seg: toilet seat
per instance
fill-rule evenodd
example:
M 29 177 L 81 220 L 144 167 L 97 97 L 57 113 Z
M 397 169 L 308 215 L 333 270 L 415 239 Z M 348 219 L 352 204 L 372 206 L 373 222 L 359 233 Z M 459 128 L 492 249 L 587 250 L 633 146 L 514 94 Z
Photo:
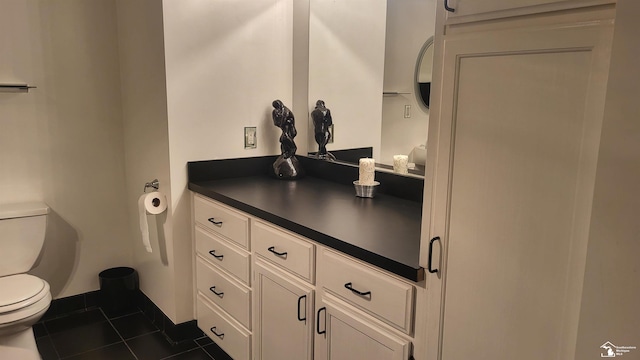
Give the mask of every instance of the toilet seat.
M 0 307 L 0 325 L 20 320 L 36 314 L 45 310 L 49 307 L 51 301 L 50 288 L 47 282 L 37 277 L 27 274 L 17 274 L 8 276 L 0 277 Z

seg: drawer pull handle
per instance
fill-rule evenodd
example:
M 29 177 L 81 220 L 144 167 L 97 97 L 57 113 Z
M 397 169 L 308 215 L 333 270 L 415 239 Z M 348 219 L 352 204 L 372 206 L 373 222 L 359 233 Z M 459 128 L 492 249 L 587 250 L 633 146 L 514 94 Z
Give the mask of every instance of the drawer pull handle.
M 279 252 L 275 251 L 275 247 L 273 246 L 272 246 L 268 248 L 268 252 L 269 251 L 278 256 L 283 257 L 286 259 L 287 255 L 287 252 Z
M 223 222 L 221 221 L 215 221 L 215 218 L 211 217 L 213 218 L 208 218 L 208 221 L 215 225 L 219 227 L 222 227 Z
M 451 12 L 455 12 L 455 9 L 449 6 L 449 2 L 448 0 L 444 0 L 444 7 L 447 11 Z
M 216 292 L 215 289 L 217 287 L 213 286 L 211 288 L 210 286 L 210 291 L 213 292 L 213 293 L 221 298 L 223 298 L 224 294 L 224 292 Z
M 360 296 L 371 296 L 371 291 L 361 292 L 353 288 L 351 282 L 349 282 L 344 285 L 347 289 Z
M 433 247 L 433 243 L 440 240 L 440 237 L 435 237 L 431 239 L 429 243 L 428 256 L 428 269 L 429 273 L 437 273 L 438 271 L 438 269 L 433 269 L 432 267 Z
M 211 327 L 210 330 L 212 333 L 221 339 L 225 338 L 224 337 L 224 333 L 220 334 L 219 335 L 216 331 L 216 327 L 214 326 L 215 327 Z
M 305 299 L 305 303 L 306 305 L 306 295 L 303 295 L 298 298 L 298 302 L 297 315 L 299 321 L 304 321 L 306 324 L 306 310 L 305 311 L 305 317 L 303 318 L 300 317 L 301 300 Z M 306 307 L 305 305 L 305 309 L 306 309 Z
M 317 334 L 321 335 L 326 333 L 326 307 L 321 307 L 317 312 L 317 317 L 316 328 Z M 325 311 L 325 329 L 322 331 L 320 331 L 320 313 L 323 311 Z
M 212 250 L 208 252 L 210 253 L 210 254 L 217 259 L 221 261 L 223 260 L 224 255 L 217 255 L 215 254 L 215 250 Z

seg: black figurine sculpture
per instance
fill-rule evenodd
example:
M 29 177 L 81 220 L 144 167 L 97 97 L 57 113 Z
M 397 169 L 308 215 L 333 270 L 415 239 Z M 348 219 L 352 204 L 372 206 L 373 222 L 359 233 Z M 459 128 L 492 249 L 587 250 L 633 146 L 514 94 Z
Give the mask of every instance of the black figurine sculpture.
M 332 124 L 332 118 L 330 110 L 326 108 L 323 100 L 317 100 L 315 108 L 311 113 L 314 126 L 315 140 L 318 144 L 319 148 L 316 158 L 322 159 L 335 160 L 335 156 L 327 151 L 326 146 L 331 138 L 331 134 L 329 129 Z
M 281 100 L 276 100 L 271 103 L 274 108 L 272 112 L 273 123 L 282 130 L 282 135 L 280 136 L 281 150 L 282 153 L 273 164 L 273 168 L 275 176 L 282 179 L 294 179 L 304 175 L 299 162 L 295 155 L 297 148 L 293 138 L 297 135 L 294 114 L 286 107 Z

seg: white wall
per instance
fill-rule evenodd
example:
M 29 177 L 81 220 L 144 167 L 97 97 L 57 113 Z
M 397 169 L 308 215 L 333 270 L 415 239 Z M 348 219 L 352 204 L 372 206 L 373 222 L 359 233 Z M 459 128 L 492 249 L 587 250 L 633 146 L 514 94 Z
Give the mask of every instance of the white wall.
M 42 102 L 40 94 L 33 91 L 29 95 L 21 94 L 0 93 L 0 167 L 0 196 L 3 202 L 9 203 L 26 200 L 40 200 L 44 199 L 43 184 L 43 164 L 41 158 L 46 146 L 43 142 L 47 140 L 43 122 L 37 111 L 37 105 Z M 35 74 L 33 69 L 39 67 L 42 50 L 38 43 L 31 44 L 39 40 L 39 26 L 35 28 L 29 18 L 36 15 L 27 2 L 2 2 L 0 6 L 0 47 L 4 55 L 0 59 L 0 83 L 33 83 L 43 78 L 42 70 Z
M 428 109 L 418 102 L 415 89 L 415 74 L 416 64 L 420 52 L 426 40 L 434 35 L 435 25 L 435 0 L 404 0 L 400 1 L 389 1 L 387 11 L 387 23 L 384 74 L 384 92 L 393 92 L 408 93 L 383 97 L 382 114 L 381 147 L 381 154 L 378 162 L 386 164 L 393 164 L 393 155 L 400 154 L 408 155 L 415 146 L 426 144 L 427 138 L 429 114 Z M 411 118 L 404 118 L 404 105 L 411 105 Z
M 132 260 L 127 238 L 124 193 L 124 162 L 117 41 L 115 23 L 115 8 L 112 1 L 88 2 L 81 0 L 55 1 L 0 1 L 0 48 L 3 54 L 0 61 L 0 82 L 24 82 L 38 87 L 27 94 L 0 94 L 0 201 L 44 200 L 51 208 L 45 247 L 39 265 L 31 272 L 49 281 L 54 297 L 63 297 L 98 289 L 98 272 L 106 268 L 131 265 Z
M 279 99 L 292 108 L 293 58 L 293 0 L 254 0 L 241 2 L 225 0 L 203 2 L 191 0 L 187 1 L 163 1 L 167 96 L 171 197 L 171 215 L 173 222 L 173 238 L 167 250 L 173 254 L 176 299 L 179 312 L 186 308 L 179 303 L 189 301 L 192 292 L 191 275 L 192 248 L 191 243 L 190 197 L 187 188 L 187 161 L 274 155 L 280 153 L 280 130 L 272 124 L 272 100 Z M 257 126 L 257 149 L 244 149 L 244 128 L 248 126 Z M 305 134 L 304 122 L 297 121 L 298 132 Z M 194 312 L 190 314 L 176 313 L 176 320 L 181 321 Z
M 324 100 L 327 107 L 331 110 L 335 133 L 334 142 L 328 146 L 328 150 L 374 146 L 374 158 L 379 158 L 380 151 L 385 35 L 387 0 L 355 0 L 344 2 L 329 0 L 310 0 L 309 38 L 309 112 L 313 109 L 318 99 Z M 309 147 L 311 151 L 317 151 L 317 146 L 311 130 L 308 136 Z
M 138 199 L 143 193 L 144 184 L 155 179 L 159 180 L 161 190 L 171 200 L 167 109 L 163 28 L 161 0 L 116 0 L 122 93 L 126 174 L 126 190 L 128 214 L 130 223 L 129 236 L 134 256 L 134 266 L 139 273 L 141 290 L 168 316 L 176 323 L 191 319 L 191 303 L 189 293 L 176 291 L 176 282 L 190 282 L 174 276 L 180 265 L 174 260 L 172 215 L 170 210 L 158 216 L 148 216 L 152 253 L 148 253 L 143 246 L 139 224 Z
M 640 131 L 638 94 L 640 94 L 640 78 L 637 71 L 637 60 L 640 56 L 640 43 L 636 40 L 640 29 L 637 17 L 640 12 L 640 3 L 636 1 L 619 1 L 617 5 L 616 20 L 609 77 L 607 88 L 607 100 L 601 138 L 590 232 L 576 353 L 576 359 L 599 358 L 600 346 L 608 341 L 617 346 L 634 346 L 638 348 L 624 355 L 624 359 L 640 359 L 640 312 L 638 308 L 640 301 L 640 288 L 638 281 L 640 266 L 638 259 L 640 252 L 640 223 L 637 218 L 640 213 L 640 198 L 638 190 L 640 178 Z
M 317 151 L 314 140 L 310 143 L 308 137 L 308 133 L 313 131 L 313 127 L 309 120 L 310 112 L 313 110 L 307 106 L 309 95 L 309 22 L 310 0 L 293 0 L 293 61 L 292 65 L 293 71 L 293 91 L 292 100 L 293 108 L 291 108 L 296 117 L 296 128 L 299 134 L 295 141 L 298 147 L 297 154 L 306 155 L 310 151 Z

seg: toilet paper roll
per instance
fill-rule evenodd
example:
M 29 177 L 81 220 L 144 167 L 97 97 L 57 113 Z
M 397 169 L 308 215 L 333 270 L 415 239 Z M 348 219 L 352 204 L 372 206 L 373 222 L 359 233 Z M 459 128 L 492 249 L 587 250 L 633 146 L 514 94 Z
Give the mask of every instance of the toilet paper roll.
M 148 214 L 155 215 L 162 213 L 167 209 L 167 203 L 166 196 L 160 192 L 156 192 L 146 193 L 141 196 L 138 201 L 140 228 L 142 236 L 142 240 L 147 252 L 152 252 L 149 236 L 149 232 L 147 216 Z

